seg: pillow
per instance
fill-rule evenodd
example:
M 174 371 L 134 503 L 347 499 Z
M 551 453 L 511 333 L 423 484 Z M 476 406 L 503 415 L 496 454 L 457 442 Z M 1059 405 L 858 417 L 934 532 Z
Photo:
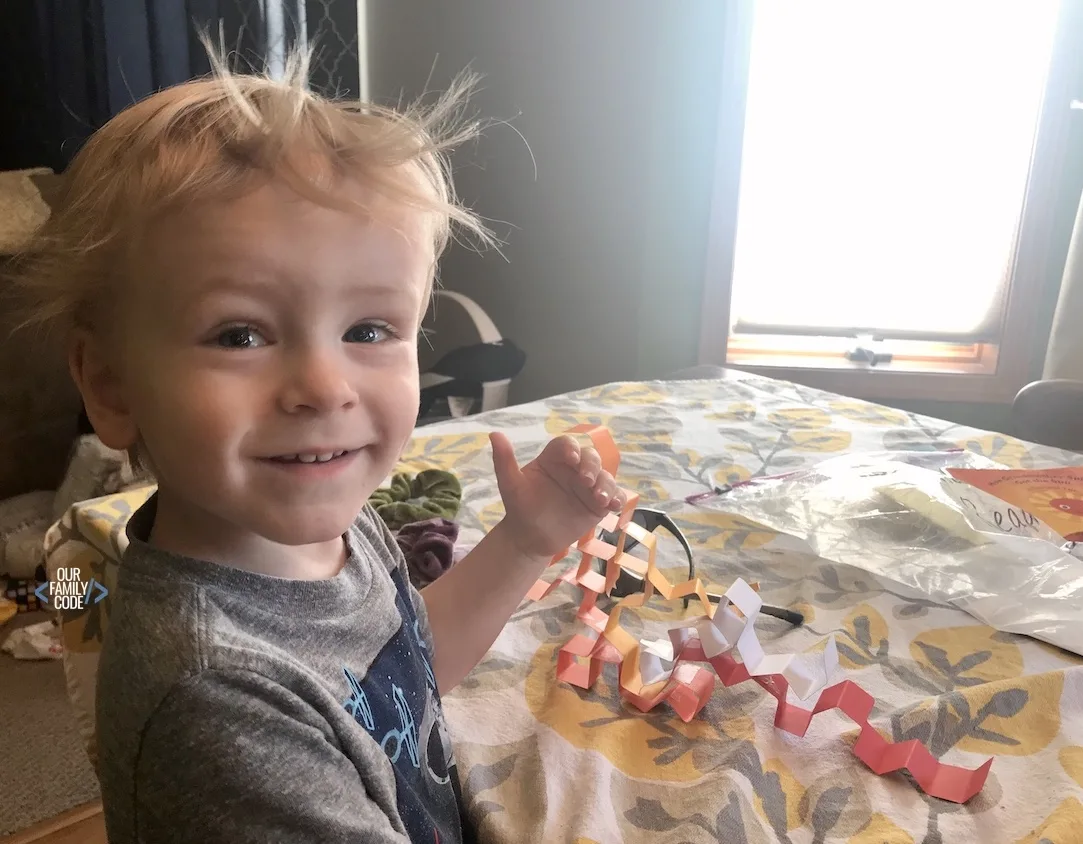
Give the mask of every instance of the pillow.
M 42 191 L 51 192 L 52 186 L 47 178 L 53 174 L 48 168 L 29 169 L 0 172 L 0 251 L 9 254 L 22 246 L 50 215 L 50 206 Z
M 54 493 L 47 491 L 36 491 L 0 501 L 0 545 L 11 536 L 21 532 L 27 528 L 44 522 L 51 523 Z
M 52 510 L 54 495 L 49 490 L 24 494 L 0 502 L 0 574 L 19 579 L 29 579 L 34 577 L 38 566 L 44 563 L 43 538 L 53 521 Z
M 52 189 L 60 182 L 42 170 L 0 174 L 0 205 L 16 207 L 8 221 L 15 220 L 21 227 L 8 226 L 0 242 L 0 500 L 36 490 L 53 490 L 60 483 L 78 424 L 81 402 L 68 372 L 65 347 L 61 338 L 33 330 L 13 331 L 17 324 L 12 286 L 8 277 L 12 252 L 19 247 L 47 215 Z

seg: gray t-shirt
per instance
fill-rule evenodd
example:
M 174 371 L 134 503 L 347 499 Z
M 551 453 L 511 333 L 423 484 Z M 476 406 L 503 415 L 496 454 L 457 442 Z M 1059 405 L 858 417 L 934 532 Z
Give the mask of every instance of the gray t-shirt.
M 100 663 L 97 688 L 99 768 L 108 838 L 112 844 L 175 842 L 417 842 L 449 844 L 463 840 L 457 775 L 430 661 L 431 637 L 421 596 L 410 586 L 404 560 L 388 529 L 368 506 L 347 534 L 348 562 L 335 578 L 313 581 L 282 579 L 164 553 L 146 545 L 156 506 L 154 498 L 128 522 L 130 545 L 121 564 Z

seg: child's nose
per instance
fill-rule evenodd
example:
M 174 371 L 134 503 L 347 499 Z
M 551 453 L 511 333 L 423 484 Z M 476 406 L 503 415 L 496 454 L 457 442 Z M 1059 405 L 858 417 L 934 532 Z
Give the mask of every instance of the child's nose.
M 346 362 L 330 351 L 313 350 L 297 356 L 288 367 L 289 373 L 282 391 L 281 403 L 288 413 L 306 410 L 324 413 L 355 406 L 359 400 L 358 393 L 349 380 Z

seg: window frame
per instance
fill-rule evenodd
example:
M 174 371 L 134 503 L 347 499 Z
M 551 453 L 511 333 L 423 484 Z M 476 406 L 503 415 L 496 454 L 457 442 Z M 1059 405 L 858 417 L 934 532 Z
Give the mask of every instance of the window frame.
M 869 364 L 847 361 L 843 346 L 810 352 L 808 336 L 730 334 L 730 306 L 754 0 L 731 3 L 723 48 L 728 59 L 723 69 L 723 101 L 720 109 L 702 307 L 698 363 L 726 366 L 852 396 L 874 400 L 941 400 L 1010 403 L 1021 387 L 1040 376 L 1055 298 L 1067 254 L 1066 224 L 1070 232 L 1079 198 L 1079 184 L 1064 185 L 1071 156 L 1083 157 L 1083 144 L 1073 141 L 1073 121 L 1083 122 L 1083 113 L 1071 108 L 1083 84 L 1083 4 L 1062 2 L 1051 62 L 1041 107 L 1011 273 L 1008 281 L 998 342 L 959 346 L 931 341 L 912 341 L 888 363 Z M 854 345 L 854 341 L 834 337 L 839 344 Z

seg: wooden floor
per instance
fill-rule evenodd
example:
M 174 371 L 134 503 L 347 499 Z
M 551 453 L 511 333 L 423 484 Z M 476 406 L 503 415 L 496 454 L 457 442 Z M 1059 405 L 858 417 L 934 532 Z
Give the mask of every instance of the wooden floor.
M 104 820 L 100 800 L 70 810 L 57 817 L 37 824 L 13 835 L 0 839 L 0 844 L 107 844 Z

